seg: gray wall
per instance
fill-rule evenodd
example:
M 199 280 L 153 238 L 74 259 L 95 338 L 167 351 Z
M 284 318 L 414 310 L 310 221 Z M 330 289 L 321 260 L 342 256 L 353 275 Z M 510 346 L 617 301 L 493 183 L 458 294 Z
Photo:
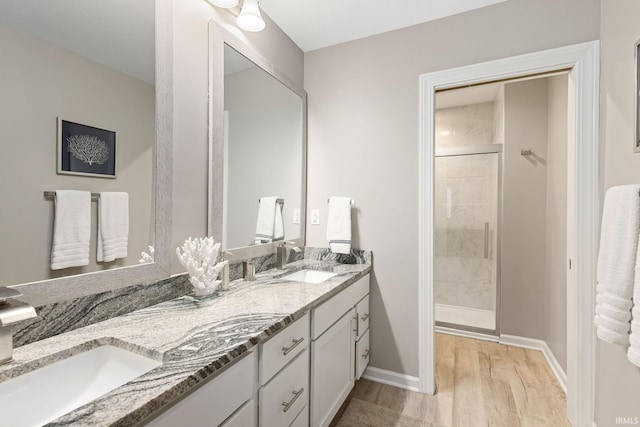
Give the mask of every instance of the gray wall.
M 138 264 L 140 253 L 153 243 L 152 187 L 153 183 L 153 149 L 155 137 L 155 88 L 151 85 L 60 48 L 30 34 L 0 25 L 2 60 L 0 83 L 0 127 L 2 131 L 3 151 L 2 178 L 0 182 L 0 196 L 2 200 L 0 212 L 0 239 L 3 243 L 0 253 L 0 285 L 10 285 L 111 268 Z M 92 224 L 90 262 L 89 266 L 51 271 L 50 265 L 53 225 L 54 202 L 43 198 L 43 190 L 69 189 L 93 191 L 127 191 L 130 197 L 129 257 L 109 263 L 96 263 L 97 217 L 97 202 L 92 203 Z M 117 179 L 112 179 L 56 174 L 56 155 L 57 115 L 64 119 L 103 128 L 117 132 Z
M 227 183 L 227 224 L 224 231 L 227 239 L 223 248 L 246 246 L 254 242 L 259 204 L 258 199 L 267 196 L 277 196 L 284 199 L 283 214 L 285 239 L 290 240 L 303 237 L 299 224 L 293 224 L 293 209 L 301 209 L 302 185 L 302 103 L 300 97 L 267 73 L 256 67 L 225 76 L 225 109 L 229 114 L 229 137 Z
M 567 201 L 567 133 L 568 111 L 568 75 L 560 75 L 547 79 L 547 131 L 547 172 L 546 211 L 545 278 L 543 320 L 543 338 L 566 373 L 567 325 Z
M 634 95 L 634 58 L 633 45 L 640 37 L 640 27 L 637 20 L 640 15 L 640 3 L 634 0 L 601 0 L 601 36 L 602 46 L 601 69 L 601 133 L 604 159 L 601 163 L 603 182 L 601 201 L 604 197 L 604 190 L 615 185 L 640 183 L 640 154 L 634 154 L 633 149 L 635 118 Z M 627 361 L 625 351 L 620 347 L 604 343 L 598 340 L 596 360 L 597 366 L 596 391 L 596 420 L 599 427 L 615 426 L 615 417 L 640 417 L 640 369 Z
M 543 339 L 543 318 L 545 275 L 545 245 L 547 182 L 547 79 L 536 79 L 505 85 L 504 157 L 503 214 L 502 297 L 502 318 L 501 333 L 539 339 Z M 534 156 L 521 156 L 520 149 L 532 149 Z
M 263 32 L 251 34 L 242 32 L 234 25 L 235 17 L 225 10 L 215 8 L 203 0 L 175 0 L 174 8 L 174 148 L 172 248 L 179 247 L 188 236 L 197 237 L 205 236 L 207 232 L 208 102 L 208 23 L 212 18 L 273 63 L 275 67 L 297 84 L 303 86 L 303 52 L 263 13 L 267 26 Z M 185 271 L 174 256 L 172 263 L 172 273 Z
M 345 195 L 353 197 L 358 207 L 354 223 L 354 246 L 372 250 L 375 254 L 371 296 L 372 318 L 372 366 L 415 376 L 418 372 L 418 236 L 418 75 L 423 73 L 572 44 L 599 38 L 599 2 L 595 0 L 535 1 L 512 0 L 503 3 L 436 21 L 311 52 L 305 55 L 305 85 L 309 98 L 309 171 L 308 208 L 321 210 L 322 225 L 307 227 L 307 244 L 314 246 L 326 246 L 325 233 L 328 195 Z

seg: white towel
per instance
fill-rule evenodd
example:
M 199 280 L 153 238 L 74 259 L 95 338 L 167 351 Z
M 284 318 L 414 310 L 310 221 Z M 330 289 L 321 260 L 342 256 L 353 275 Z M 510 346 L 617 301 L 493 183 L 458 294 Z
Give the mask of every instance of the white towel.
M 605 196 L 597 271 L 597 287 L 595 324 L 597 328 L 597 336 L 603 341 L 624 346 L 629 345 L 629 336 L 632 300 L 634 285 L 634 271 L 636 267 L 636 260 L 640 227 L 640 185 L 626 185 L 609 188 Z
M 282 204 L 276 202 L 275 211 L 275 215 L 273 239 L 275 241 L 284 240 L 284 222 L 282 208 Z
M 91 193 L 86 191 L 64 190 L 57 190 L 55 196 L 55 210 L 54 219 L 53 242 L 51 257 L 51 269 L 56 270 L 71 267 L 75 267 L 88 265 L 89 259 L 91 224 Z
M 119 258 L 127 258 L 129 223 L 129 200 L 128 193 L 124 192 L 101 192 L 98 204 L 98 225 L 97 262 L 111 262 Z
M 281 205 L 277 202 L 278 198 L 276 195 L 271 197 L 264 197 L 260 199 L 259 206 L 256 228 L 255 239 L 255 243 L 263 243 L 278 240 L 282 240 L 284 236 L 284 225 Z
M 635 276 L 633 294 L 633 305 L 631 313 L 632 315 L 631 328 L 630 326 L 631 332 L 629 339 L 630 346 L 628 349 L 627 354 L 628 360 L 636 366 L 640 367 L 640 245 L 639 243 L 638 252 L 636 258 Z
M 335 253 L 345 254 L 349 254 L 351 250 L 351 198 L 345 197 L 336 197 L 334 196 L 329 198 L 329 210 L 327 222 L 327 239 L 329 243 L 331 251 Z

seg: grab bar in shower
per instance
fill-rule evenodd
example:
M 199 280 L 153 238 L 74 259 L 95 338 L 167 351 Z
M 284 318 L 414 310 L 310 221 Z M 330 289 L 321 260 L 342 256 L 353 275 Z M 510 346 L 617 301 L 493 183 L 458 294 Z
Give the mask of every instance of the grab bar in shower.
M 484 258 L 487 259 L 489 258 L 489 222 L 485 222 L 484 229 Z

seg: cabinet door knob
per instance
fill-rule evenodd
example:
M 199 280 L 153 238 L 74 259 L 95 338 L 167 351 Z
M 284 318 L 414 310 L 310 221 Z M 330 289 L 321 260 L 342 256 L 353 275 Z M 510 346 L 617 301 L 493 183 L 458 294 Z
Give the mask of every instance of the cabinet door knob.
M 304 391 L 304 388 L 301 388 L 301 389 L 297 391 L 293 391 L 294 397 L 288 402 L 282 402 L 283 410 L 283 412 L 287 412 L 297 399 Z
M 304 341 L 304 337 L 299 338 L 301 339 L 296 340 L 292 340 L 292 345 L 288 347 L 282 347 L 282 352 L 284 356 L 288 355 L 292 350 Z
M 370 353 L 370 349 L 367 349 L 362 355 L 363 359 L 365 359 L 369 358 L 371 351 Z
M 369 313 L 364 314 L 361 318 L 361 321 L 366 321 L 369 317 Z

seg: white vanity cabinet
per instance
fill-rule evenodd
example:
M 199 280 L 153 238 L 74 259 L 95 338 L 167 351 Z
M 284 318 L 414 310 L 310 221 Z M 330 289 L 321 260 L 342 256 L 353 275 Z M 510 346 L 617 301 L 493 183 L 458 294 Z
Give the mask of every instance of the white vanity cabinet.
M 318 307 L 312 310 L 311 321 L 311 382 L 310 425 L 316 427 L 328 426 L 344 402 L 354 385 L 355 380 L 356 362 L 355 358 L 356 344 L 359 335 L 358 326 L 357 305 L 369 294 L 369 274 L 368 274 Z M 361 339 L 366 336 L 362 334 Z
M 309 426 L 308 412 L 309 392 L 309 313 L 292 324 L 260 346 L 259 376 L 260 380 L 259 399 L 259 426 L 265 427 Z
M 357 332 L 357 338 L 355 352 L 355 380 L 360 379 L 369 362 L 370 353 L 369 336 L 369 295 L 360 300 L 356 306 Z
M 155 427 L 172 427 L 186 425 L 193 427 L 217 426 L 232 427 L 246 427 L 256 424 L 255 393 L 258 378 L 257 373 L 257 352 L 251 351 L 248 355 L 217 376 L 202 385 L 152 420 L 144 425 Z

